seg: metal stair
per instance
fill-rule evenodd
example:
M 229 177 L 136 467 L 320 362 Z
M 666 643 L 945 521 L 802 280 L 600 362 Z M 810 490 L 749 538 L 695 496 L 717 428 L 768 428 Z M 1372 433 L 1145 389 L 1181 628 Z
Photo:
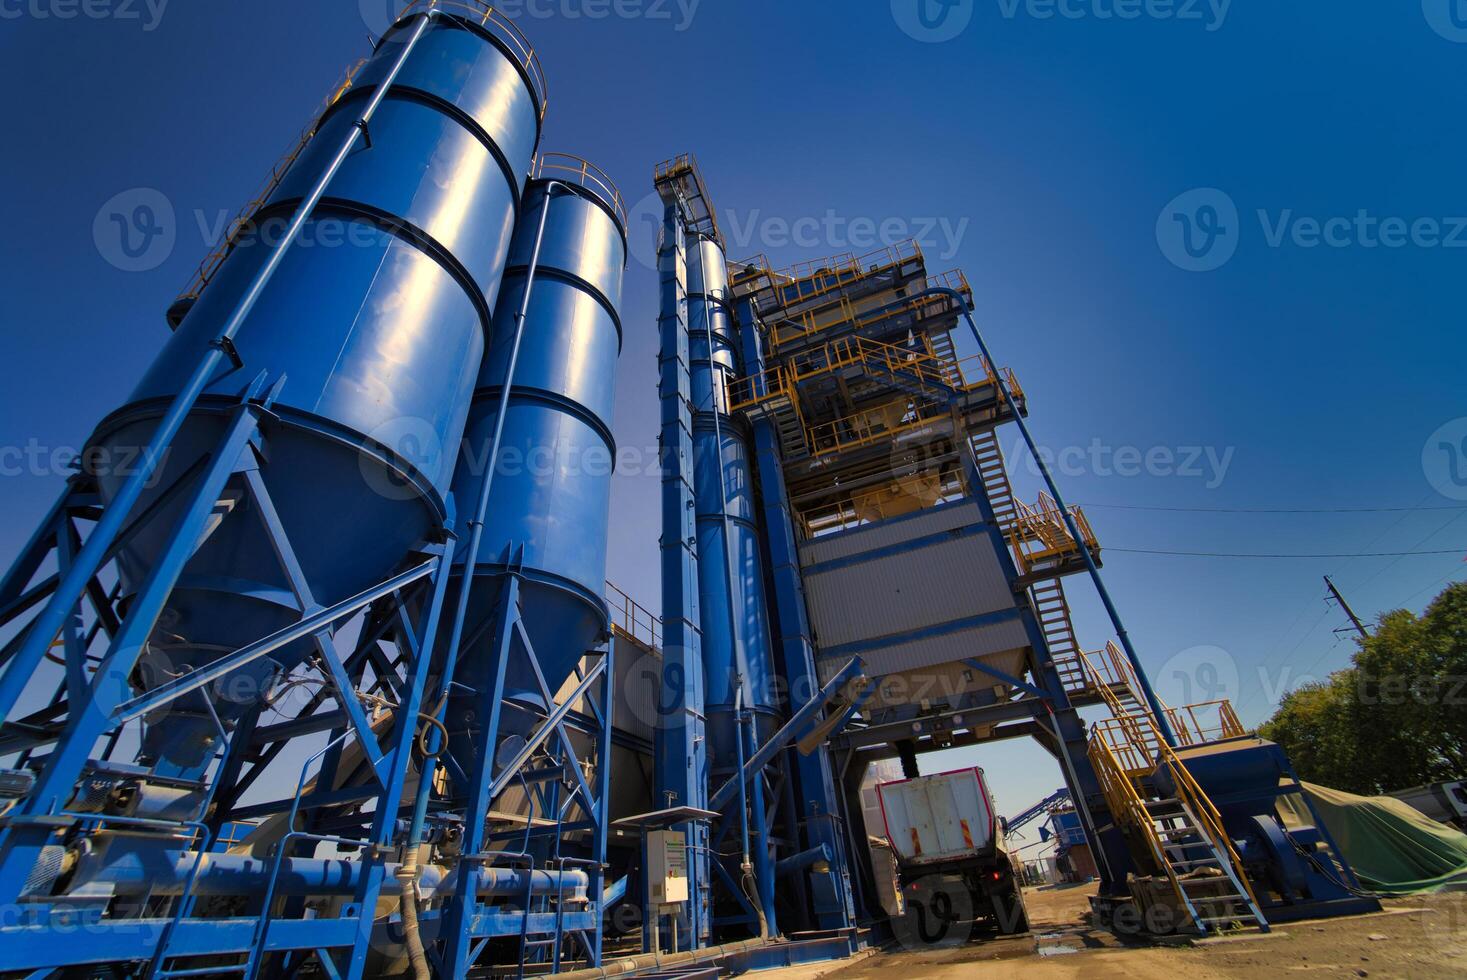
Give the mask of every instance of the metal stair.
M 993 428 L 971 434 L 970 446 L 978 472 L 997 522 L 1007 538 L 1012 534 L 1018 519 L 1014 493 L 1008 475 L 1001 446 Z
M 1115 819 L 1139 831 L 1193 926 L 1203 934 L 1254 926 L 1266 932 L 1269 927 L 1217 811 L 1171 747 L 1161 737 L 1153 715 L 1138 694 L 1123 654 L 1111 643 L 1105 652 L 1112 664 L 1103 670 L 1092 656 L 1081 655 L 1092 687 L 1100 693 L 1113 717 L 1093 725 L 1089 755 Z M 1157 775 L 1164 772 L 1177 795 L 1163 797 L 1155 791 Z
M 1203 831 L 1186 802 L 1175 797 L 1144 802 L 1143 808 L 1151 822 L 1155 838 L 1161 842 L 1161 853 L 1167 874 L 1193 923 L 1203 932 L 1267 925 L 1231 859 Z
M 1065 691 L 1072 694 L 1086 691 L 1089 686 L 1069 608 L 1061 580 L 1057 578 L 1037 583 L 1029 589 L 1030 597 L 1051 658 Z

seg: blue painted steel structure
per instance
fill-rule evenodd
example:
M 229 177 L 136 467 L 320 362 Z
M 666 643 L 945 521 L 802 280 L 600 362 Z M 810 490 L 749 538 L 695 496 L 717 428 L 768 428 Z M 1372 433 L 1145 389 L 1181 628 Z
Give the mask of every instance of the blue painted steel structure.
M 728 413 L 728 385 L 740 374 L 724 251 L 716 235 L 704 232 L 690 236 L 688 269 L 689 333 L 700 605 L 706 626 L 702 637 L 706 718 L 711 778 L 717 781 L 743 769 L 745 756 L 752 755 L 778 726 L 779 717 L 768 608 L 749 441 L 743 426 Z M 763 773 L 747 781 L 747 808 L 740 806 L 738 820 L 742 824 L 741 887 L 757 889 L 759 908 L 754 910 L 760 935 L 777 934 L 771 832 L 766 797 L 769 787 Z
M 658 744 L 660 804 L 705 807 L 725 815 L 690 855 L 696 914 L 705 916 L 699 945 L 718 935 L 778 935 L 782 927 L 849 931 L 854 925 L 849 878 L 828 755 L 820 745 L 792 752 L 795 740 L 817 738 L 822 712 L 861 671 L 858 659 L 824 686 L 814 672 L 806 630 L 799 625 L 799 570 L 787 561 L 794 545 L 776 461 L 755 467 L 759 432 L 729 412 L 729 386 L 758 356 L 749 346 L 753 331 L 739 327 L 728 282 L 727 262 L 708 194 L 692 158 L 682 157 L 658 167 L 656 183 L 666 208 L 660 249 L 664 489 L 663 566 L 666 695 L 674 701 L 662 715 Z M 774 653 L 770 582 L 780 610 L 783 657 Z M 771 540 L 771 532 L 786 542 L 783 552 Z
M 0 818 L 0 894 L 24 914 L 0 927 L 0 971 L 119 965 L 148 976 L 293 974 L 307 965 L 346 978 L 400 969 L 463 977 L 494 938 L 515 942 L 520 964 L 600 963 L 613 681 L 602 590 L 613 449 L 610 424 L 625 243 L 625 207 L 610 181 L 588 164 L 547 154 L 530 174 L 545 107 L 545 80 L 529 42 L 485 4 L 436 0 L 411 4 L 214 261 L 201 289 L 169 311 L 176 332 L 127 404 L 97 427 L 88 458 L 143 447 L 135 471 L 79 473 L 0 584 L 0 625 L 13 624 L 0 656 L 0 752 L 36 775 Z M 537 820 L 506 825 L 491 810 L 512 786 Z M 49 703 L 33 679 L 47 658 L 64 664 Z M 325 744 L 303 761 L 284 750 L 315 734 Z M 296 792 L 265 802 L 281 764 Z M 455 499 L 464 507 L 467 546 L 458 546 Z M 55 941 L 86 921 L 87 944 Z M 343 247 L 295 248 L 305 234 Z M 400 915 L 377 916 L 383 896 L 393 896 Z M 348 857 L 315 859 L 324 844 Z
M 686 236 L 688 202 L 675 182 L 658 183 L 658 191 L 665 208 L 658 253 L 660 301 L 659 338 L 660 453 L 662 477 L 662 699 L 658 707 L 655 759 L 655 786 L 658 806 L 706 810 L 709 777 L 703 668 L 698 545 L 693 468 L 694 456 L 688 327 Z M 706 821 L 692 820 L 677 826 L 690 843 L 687 866 L 690 899 L 672 925 L 680 949 L 706 946 L 711 936 L 711 863 L 709 859 L 709 828 Z M 651 949 L 656 910 L 644 909 L 643 948 Z

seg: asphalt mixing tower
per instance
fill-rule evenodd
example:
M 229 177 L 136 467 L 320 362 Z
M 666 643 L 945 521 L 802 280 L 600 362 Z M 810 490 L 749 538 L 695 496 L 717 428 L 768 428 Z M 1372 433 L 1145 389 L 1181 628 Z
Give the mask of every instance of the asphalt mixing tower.
M 1032 736 L 1056 757 L 1102 882 L 1097 910 L 1200 931 L 1371 908 L 1323 826 L 1282 825 L 1274 803 L 1299 787 L 1278 747 L 1245 734 L 1227 702 L 1171 708 L 1156 698 L 1101 579 L 1097 536 L 1045 471 L 1047 492 L 1031 507 L 1011 487 L 994 430 L 1013 423 L 1033 450 L 1018 378 L 994 364 L 961 273 L 933 276 L 915 245 L 776 270 L 763 260 L 729 262 L 708 190 L 689 156 L 657 167 L 662 509 L 660 621 L 620 595 L 614 612 L 603 599 L 627 219 L 620 193 L 591 163 L 540 151 L 546 80 L 529 40 L 485 3 L 413 2 L 328 104 L 167 316 L 176 331 L 129 399 L 92 433 L 84 463 L 0 583 L 0 908 L 0 972 L 9 976 L 452 976 L 600 971 L 610 943 L 621 975 L 715 961 L 735 971 L 850 954 L 886 919 L 857 796 L 870 763 L 898 757 L 910 776 L 931 750 Z M 1063 581 L 1088 574 L 1114 623 L 1118 641 L 1091 653 L 1078 645 Z M 1088 729 L 1077 712 L 1088 705 L 1109 713 Z M 95 461 L 137 457 L 127 474 Z

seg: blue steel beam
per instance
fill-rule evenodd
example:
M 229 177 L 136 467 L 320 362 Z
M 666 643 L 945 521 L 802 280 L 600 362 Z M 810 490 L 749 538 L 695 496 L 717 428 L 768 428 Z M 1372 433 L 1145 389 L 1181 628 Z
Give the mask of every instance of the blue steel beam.
M 840 690 L 849 680 L 860 675 L 862 660 L 854 657 L 832 676 L 829 681 L 747 760 L 741 770 L 728 779 L 709 799 L 709 808 L 716 811 L 728 803 L 739 789 L 739 783 L 750 779 L 767 765 L 769 761 L 808 728 L 821 711 L 839 694 Z

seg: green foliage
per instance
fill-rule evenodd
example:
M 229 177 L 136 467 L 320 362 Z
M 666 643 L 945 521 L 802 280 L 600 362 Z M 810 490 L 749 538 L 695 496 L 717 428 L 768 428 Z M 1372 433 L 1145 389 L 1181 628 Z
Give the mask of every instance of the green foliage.
M 1334 673 L 1327 683 L 1307 685 L 1286 695 L 1273 717 L 1258 732 L 1284 747 L 1302 779 L 1357 793 L 1372 795 L 1430 782 L 1467 777 L 1467 583 L 1457 583 L 1444 590 L 1419 617 L 1402 609 L 1383 615 L 1374 634 L 1360 643 L 1350 668 Z

